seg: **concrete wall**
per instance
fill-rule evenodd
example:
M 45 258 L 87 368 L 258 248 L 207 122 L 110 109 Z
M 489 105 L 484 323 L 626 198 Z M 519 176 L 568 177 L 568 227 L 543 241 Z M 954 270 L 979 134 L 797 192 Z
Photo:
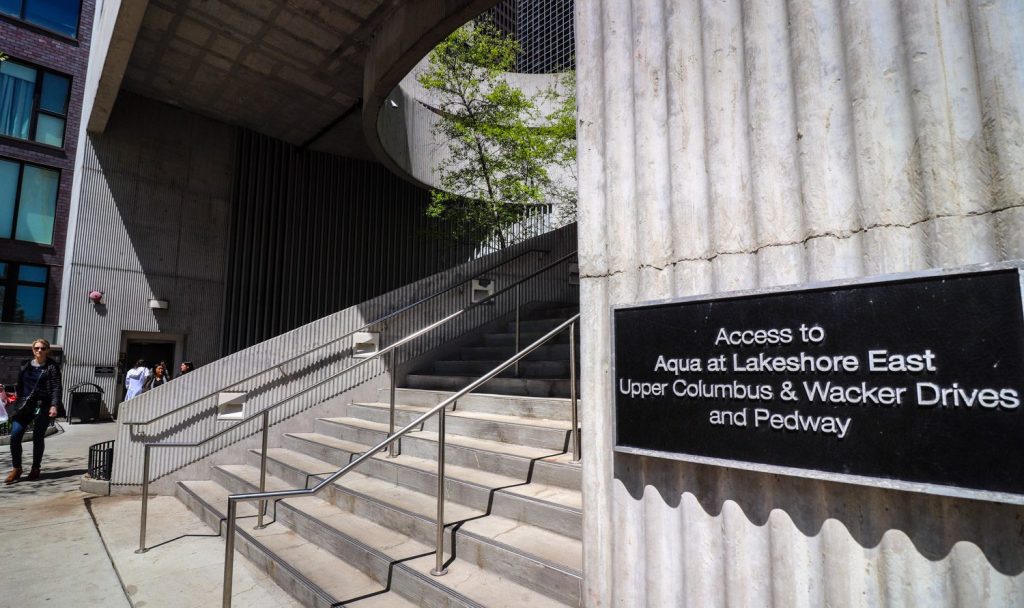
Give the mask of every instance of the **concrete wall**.
M 764 474 L 613 453 L 609 310 L 612 304 L 994 261 L 1024 257 L 1024 7 L 1020 0 L 888 2 L 741 0 L 579 0 L 577 5 L 580 219 L 583 337 L 585 604 L 592 606 L 1007 606 L 1024 604 L 1024 508 Z
M 104 135 L 89 135 L 85 149 L 67 308 L 65 385 L 85 381 L 103 386 L 108 404 L 114 403 L 115 378 L 93 375 L 94 367 L 117 365 L 123 332 L 160 332 L 183 340 L 182 357 L 203 365 L 219 356 L 223 292 L 231 198 L 235 133 L 233 128 L 132 94 L 122 93 Z M 86 296 L 92 290 L 105 291 L 104 304 L 94 305 Z M 168 310 L 152 310 L 147 306 L 150 298 L 168 300 Z

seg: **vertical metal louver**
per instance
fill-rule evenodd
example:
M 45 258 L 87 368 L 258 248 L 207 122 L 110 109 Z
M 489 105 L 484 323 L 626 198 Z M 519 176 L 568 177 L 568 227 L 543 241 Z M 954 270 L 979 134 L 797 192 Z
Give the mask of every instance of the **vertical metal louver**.
M 389 173 L 379 164 L 299 149 L 280 141 L 246 130 L 239 135 L 225 306 L 223 353 L 230 353 L 466 260 L 472 248 L 429 237 L 433 222 L 423 214 L 429 194 Z

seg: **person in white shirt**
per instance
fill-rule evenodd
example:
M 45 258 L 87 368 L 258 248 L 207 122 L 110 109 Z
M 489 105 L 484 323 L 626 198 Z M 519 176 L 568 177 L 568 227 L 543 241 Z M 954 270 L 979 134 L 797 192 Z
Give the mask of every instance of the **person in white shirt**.
M 126 375 L 125 384 L 126 389 L 125 400 L 131 399 L 142 392 L 151 371 L 147 368 L 143 359 L 139 359 L 135 364 L 133 368 L 128 371 Z

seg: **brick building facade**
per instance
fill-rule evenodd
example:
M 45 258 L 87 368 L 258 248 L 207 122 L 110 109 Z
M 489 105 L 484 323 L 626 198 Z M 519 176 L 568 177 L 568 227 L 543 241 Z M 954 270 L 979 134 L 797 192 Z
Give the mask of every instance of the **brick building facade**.
M 8 85 L 6 103 L 0 96 L 0 110 L 6 109 L 7 121 L 0 115 L 0 216 L 0 252 L 0 292 L 7 300 L 0 303 L 0 382 L 10 379 L 18 361 L 29 349 L 12 347 L 38 336 L 53 339 L 57 334 L 68 223 L 95 4 L 93 0 L 81 0 L 76 21 L 55 19 L 70 16 L 74 8 L 70 3 L 18 2 L 0 7 L 0 51 L 7 55 L 5 80 L 0 79 L 0 92 Z M 49 191 L 35 200 L 31 209 L 24 209 L 28 177 L 40 175 L 57 182 L 55 200 L 50 208 Z M 32 77 L 36 83 L 32 101 L 32 115 L 15 119 L 17 100 L 12 101 L 11 87 L 32 85 Z M 52 104 L 64 101 L 63 112 L 51 112 Z M 22 310 L 30 302 L 32 311 Z M 52 90 L 43 89 L 55 82 Z M 60 120 L 65 122 L 60 133 Z

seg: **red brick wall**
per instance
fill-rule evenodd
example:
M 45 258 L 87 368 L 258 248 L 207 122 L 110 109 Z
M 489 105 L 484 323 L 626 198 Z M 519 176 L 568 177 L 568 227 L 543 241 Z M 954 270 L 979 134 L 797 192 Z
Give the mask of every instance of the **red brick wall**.
M 82 0 L 78 39 L 72 40 L 19 21 L 0 16 L 0 50 L 14 59 L 50 69 L 71 76 L 72 80 L 64 147 L 59 149 L 0 136 L 0 157 L 35 163 L 60 170 L 61 175 L 57 201 L 52 246 L 44 246 L 0 238 L 0 261 L 11 261 L 47 265 L 50 270 L 44 323 L 56 324 L 59 318 L 60 292 L 75 162 L 94 11 L 94 0 Z

